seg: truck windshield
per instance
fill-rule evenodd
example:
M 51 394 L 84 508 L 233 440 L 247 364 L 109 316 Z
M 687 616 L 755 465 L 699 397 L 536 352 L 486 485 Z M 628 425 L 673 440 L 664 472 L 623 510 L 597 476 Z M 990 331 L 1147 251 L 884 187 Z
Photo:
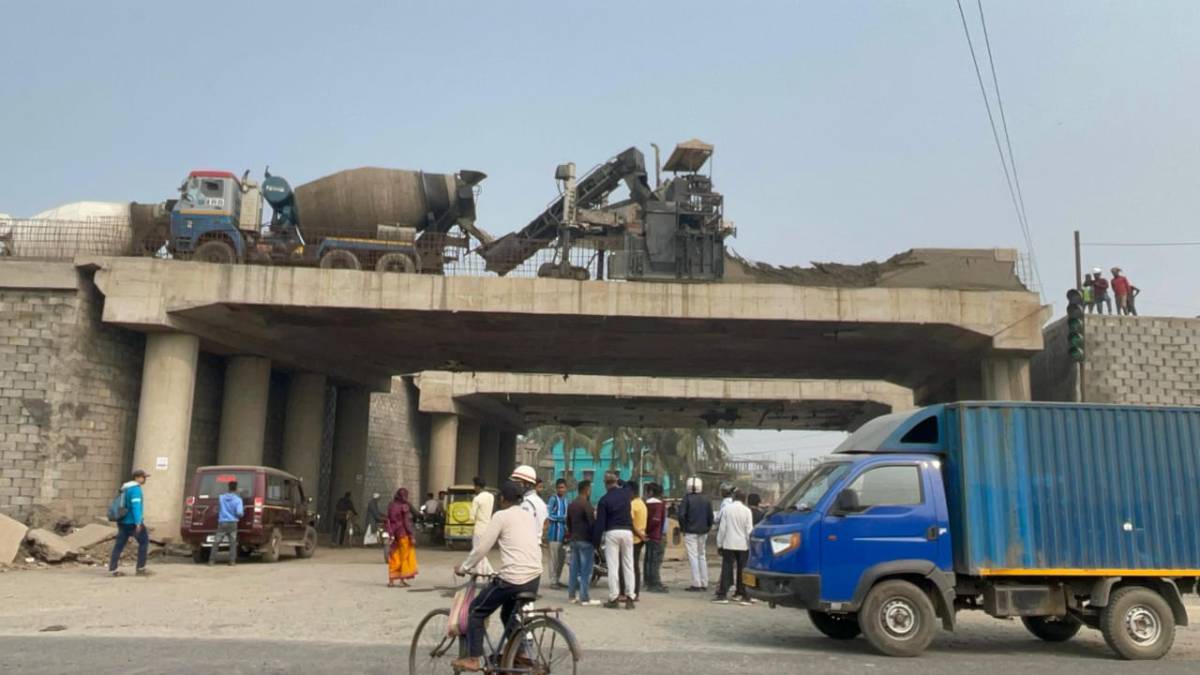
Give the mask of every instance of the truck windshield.
M 775 510 L 797 510 L 808 511 L 828 492 L 829 488 L 849 471 L 852 462 L 846 462 L 826 462 L 819 465 L 810 472 L 779 501 Z

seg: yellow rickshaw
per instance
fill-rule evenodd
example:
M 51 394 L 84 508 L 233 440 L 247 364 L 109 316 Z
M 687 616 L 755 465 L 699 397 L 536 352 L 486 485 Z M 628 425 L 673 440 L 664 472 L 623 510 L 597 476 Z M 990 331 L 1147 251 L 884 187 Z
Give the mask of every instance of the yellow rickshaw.
M 472 502 L 475 495 L 474 485 L 454 485 L 447 488 L 443 509 L 445 515 L 444 532 L 444 537 L 447 548 L 453 548 L 455 543 L 465 541 L 470 548 L 474 527 L 474 522 L 471 512 Z

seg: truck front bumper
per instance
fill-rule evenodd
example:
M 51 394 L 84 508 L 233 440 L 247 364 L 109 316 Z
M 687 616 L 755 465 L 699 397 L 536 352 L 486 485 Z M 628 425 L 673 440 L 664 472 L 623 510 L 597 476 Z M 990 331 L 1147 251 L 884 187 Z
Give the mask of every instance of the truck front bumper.
M 743 576 L 743 581 L 750 596 L 755 599 L 781 606 L 805 609 L 817 609 L 820 605 L 820 576 L 813 574 L 785 574 L 752 569 L 747 569 Z

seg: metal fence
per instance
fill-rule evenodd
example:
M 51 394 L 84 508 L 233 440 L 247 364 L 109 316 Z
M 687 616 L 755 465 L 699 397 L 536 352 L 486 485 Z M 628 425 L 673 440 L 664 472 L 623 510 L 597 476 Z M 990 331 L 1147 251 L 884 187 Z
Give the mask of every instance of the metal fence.
M 96 217 L 80 220 L 0 218 L 0 259 L 51 260 L 70 260 L 81 255 L 172 257 L 167 248 L 167 234 L 160 228 L 134 228 L 127 217 Z M 487 262 L 478 252 L 479 242 L 472 238 L 457 237 L 450 240 L 460 242 L 444 247 L 442 273 L 447 276 L 497 276 L 487 270 Z M 505 276 L 514 277 L 535 277 L 543 264 L 561 262 L 561 253 L 555 241 L 544 242 L 529 259 L 510 261 L 517 265 Z M 571 248 L 568 255 L 570 265 L 588 269 L 593 280 L 602 269 L 600 259 L 605 253 L 579 245 Z

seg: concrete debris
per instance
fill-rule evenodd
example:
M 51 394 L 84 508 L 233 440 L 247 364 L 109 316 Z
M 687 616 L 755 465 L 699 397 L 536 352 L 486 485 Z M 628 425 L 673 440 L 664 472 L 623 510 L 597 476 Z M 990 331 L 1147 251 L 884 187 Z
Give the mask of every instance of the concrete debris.
M 880 262 L 872 261 L 857 265 L 814 262 L 812 267 L 778 266 L 748 260 L 731 251 L 726 256 L 724 281 L 728 283 L 771 283 L 810 286 L 860 288 L 876 287 L 953 289 L 958 290 L 1027 290 L 1017 274 L 1017 252 L 1009 249 L 912 249 Z
M 32 553 L 38 558 L 47 562 L 60 562 L 64 560 L 75 558 L 78 553 L 64 538 L 50 531 L 43 529 L 31 529 L 25 537 Z
M 0 565 L 12 565 L 17 558 L 28 529 L 24 524 L 0 513 Z
M 64 538 L 67 544 L 74 549 L 89 549 L 101 543 L 116 538 L 117 528 L 109 526 L 92 523 L 84 526 Z
M 72 502 L 57 501 L 46 504 L 37 504 L 32 507 L 25 521 L 30 529 L 45 529 L 60 535 L 68 535 L 75 526 L 74 511 L 74 506 Z

